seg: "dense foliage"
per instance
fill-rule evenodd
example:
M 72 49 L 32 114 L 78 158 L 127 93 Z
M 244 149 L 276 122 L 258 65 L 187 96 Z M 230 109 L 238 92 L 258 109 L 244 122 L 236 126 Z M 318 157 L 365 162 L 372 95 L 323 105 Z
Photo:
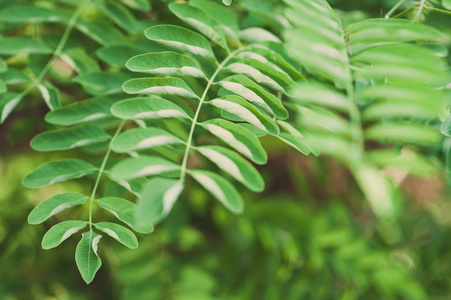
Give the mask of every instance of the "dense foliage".
M 0 212 L 0 294 L 6 299 L 78 298 L 183 299 L 235 298 L 250 299 L 396 299 L 447 299 L 451 294 L 449 286 L 447 199 L 451 144 L 448 57 L 450 1 L 366 1 L 353 8 L 345 1 L 306 0 L 264 1 L 151 1 L 143 0 L 28 1 L 10 0 L 0 2 L 0 119 L 1 123 L 0 200 L 3 208 Z M 114 240 L 129 248 L 120 248 Z M 85 284 L 77 277 L 77 268 Z

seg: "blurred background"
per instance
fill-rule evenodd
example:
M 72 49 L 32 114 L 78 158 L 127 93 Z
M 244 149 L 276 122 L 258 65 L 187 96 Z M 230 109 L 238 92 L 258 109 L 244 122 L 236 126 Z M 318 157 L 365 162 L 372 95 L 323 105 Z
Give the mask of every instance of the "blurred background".
M 269 158 L 267 165 L 259 168 L 266 181 L 265 192 L 257 194 L 241 189 L 246 207 L 243 216 L 233 216 L 197 186 L 192 186 L 177 203 L 168 219 L 158 226 L 153 234 L 139 236 L 140 248 L 130 251 L 105 237 L 99 249 L 104 263 L 93 283 L 88 286 L 82 280 L 75 265 L 74 254 L 78 239 L 70 238 L 55 250 L 42 250 L 40 245 L 43 234 L 57 222 L 87 215 L 87 207 L 68 210 L 37 226 L 27 224 L 27 216 L 37 203 L 61 191 L 88 192 L 93 182 L 90 178 L 33 190 L 22 187 L 21 180 L 26 174 L 42 163 L 60 158 L 62 154 L 33 152 L 29 146 L 30 139 L 45 128 L 44 117 L 47 110 L 43 101 L 36 99 L 19 108 L 0 128 L 0 299 L 253 299 L 451 299 L 451 203 L 449 197 L 449 178 L 441 174 L 428 178 L 406 177 L 401 183 L 404 199 L 403 213 L 395 220 L 379 220 L 375 218 L 350 174 L 333 159 L 326 157 L 301 157 L 269 137 L 261 139 Z M 280 31 L 281 2 L 276 0 L 235 1 L 231 8 L 240 14 L 242 26 L 262 26 L 276 33 Z M 378 17 L 388 11 L 397 1 L 366 1 L 336 0 L 329 3 L 338 9 L 345 24 L 369 17 Z M 152 1 L 153 9 L 146 17 L 155 22 L 171 23 L 174 19 L 167 11 L 166 4 L 173 1 Z M 427 15 L 425 20 L 444 31 L 445 44 L 451 41 L 451 16 Z M 102 193 L 107 195 L 119 187 L 104 183 Z M 65 77 L 56 65 L 51 76 Z M 439 161 L 446 161 L 442 155 L 430 152 Z M 108 216 L 97 210 L 95 215 L 106 220 Z M 15 1 L 0 1 L 0 9 Z M 84 91 L 75 90 L 76 95 L 65 95 L 75 98 Z

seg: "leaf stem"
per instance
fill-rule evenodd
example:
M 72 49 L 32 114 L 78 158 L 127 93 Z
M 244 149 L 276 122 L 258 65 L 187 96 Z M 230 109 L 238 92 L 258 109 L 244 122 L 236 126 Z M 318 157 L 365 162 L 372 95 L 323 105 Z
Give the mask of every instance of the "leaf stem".
M 244 50 L 244 48 L 238 48 L 232 52 L 228 54 L 228 55 L 218 66 L 216 70 L 213 75 L 209 79 L 206 87 L 199 101 L 200 101 L 198 105 L 194 116 L 192 120 L 192 123 L 188 138 L 184 155 L 182 162 L 180 176 L 180 181 L 183 182 L 185 178 L 186 174 L 187 163 L 190 150 L 192 146 L 192 141 L 194 132 L 200 112 L 202 106 L 204 102 L 208 92 L 216 77 L 229 60 L 231 59 L 240 52 Z
M 451 11 L 447 11 L 447 10 L 440 9 L 426 5 L 425 4 L 424 9 L 427 10 L 437 13 L 444 14 L 450 16 L 451 16 Z
M 98 186 L 106 165 L 112 149 L 112 144 L 122 130 L 122 129 L 124 125 L 125 121 L 121 121 L 114 135 L 111 139 L 108 145 L 108 148 L 106 152 L 101 165 L 99 169 L 97 177 L 91 194 L 90 201 L 89 213 L 89 217 L 88 224 L 89 222 L 90 231 L 92 231 L 92 215 L 94 198 L 97 191 Z
M 393 13 L 406 1 L 404 0 L 400 0 L 396 5 L 392 7 L 392 9 L 388 12 L 387 13 L 385 16 L 385 18 L 390 18 Z

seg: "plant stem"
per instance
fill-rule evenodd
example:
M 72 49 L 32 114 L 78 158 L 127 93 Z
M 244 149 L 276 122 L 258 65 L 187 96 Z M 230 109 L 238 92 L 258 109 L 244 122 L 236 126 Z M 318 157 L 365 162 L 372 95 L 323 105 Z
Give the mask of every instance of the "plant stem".
M 385 18 L 390 18 L 393 13 L 406 1 L 404 0 L 400 0 L 385 16 Z
M 200 112 L 202 106 L 204 102 L 208 92 L 216 77 L 229 60 L 233 58 L 236 54 L 244 50 L 244 48 L 238 48 L 232 52 L 221 62 L 214 73 L 208 81 L 207 85 L 201 97 L 194 116 L 186 145 L 184 156 L 182 162 L 180 176 L 180 181 L 183 182 L 185 178 L 186 174 L 186 170 L 189 153 L 192 145 L 192 140 L 194 132 Z
M 108 145 L 108 148 L 106 152 L 101 165 L 91 194 L 90 200 L 89 215 L 89 219 L 88 221 L 89 225 L 91 231 L 92 229 L 92 214 L 94 198 L 97 191 L 98 186 L 104 170 L 109 157 L 111 152 L 111 148 L 112 144 L 117 137 L 121 131 L 125 122 L 126 121 L 121 121 L 114 135 L 110 141 Z
M 426 5 L 425 4 L 424 9 L 427 10 L 438 13 L 443 14 L 450 16 L 451 16 L 451 11 L 449 11 L 432 7 Z
M 427 0 L 421 0 L 421 1 L 418 7 L 418 10 L 415 16 L 412 21 L 413 22 L 417 22 L 419 19 L 421 15 L 421 14 L 423 11 L 425 5 L 425 1 Z
M 92 0 L 85 0 L 77 9 L 71 17 L 61 39 L 58 44 L 51 58 L 50 59 L 35 79 L 25 90 L 20 93 L 18 97 L 21 98 L 25 96 L 35 87 L 39 84 L 49 71 L 53 63 L 60 55 L 65 46 L 70 35 L 79 17 L 85 8 L 90 2 Z
M 413 6 L 408 9 L 394 16 L 393 19 L 397 19 L 402 17 L 408 14 L 414 10 L 415 6 Z

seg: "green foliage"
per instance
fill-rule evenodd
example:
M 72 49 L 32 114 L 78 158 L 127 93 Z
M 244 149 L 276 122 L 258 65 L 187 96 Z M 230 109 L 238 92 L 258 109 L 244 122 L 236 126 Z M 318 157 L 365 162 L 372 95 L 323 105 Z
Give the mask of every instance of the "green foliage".
M 64 151 L 25 176 L 22 183 L 29 188 L 40 188 L 85 177 L 83 185 L 93 179 L 93 186 L 79 191 L 55 188 L 28 215 L 29 224 L 54 223 L 42 239 L 42 249 L 55 248 L 72 235 L 81 232 L 81 239 L 75 250 L 76 265 L 84 281 L 91 283 L 102 265 L 98 249 L 103 233 L 132 250 L 138 247 L 138 237 L 130 229 L 114 222 L 120 221 L 138 233 L 150 233 L 158 223 L 171 216 L 172 211 L 186 207 L 196 193 L 216 200 L 231 213 L 242 215 L 250 192 L 263 192 L 266 178 L 254 164 L 265 165 L 271 157 L 269 143 L 296 149 L 295 156 L 324 153 L 340 161 L 350 172 L 363 194 L 356 192 L 358 199 L 366 199 L 375 215 L 385 221 L 399 216 L 403 205 L 400 190 L 390 172 L 419 175 L 436 174 L 442 166 L 436 156 L 442 146 L 444 152 L 451 153 L 443 135 L 449 136 L 451 130 L 446 87 L 451 79 L 439 29 L 419 22 L 430 12 L 449 14 L 430 1 L 422 1 L 390 19 L 404 1 L 400 1 L 384 18 L 348 22 L 325 1 L 286 0 L 282 3 L 243 1 L 228 9 L 232 1 L 191 0 L 186 3 L 168 1 L 167 10 L 158 8 L 156 18 L 149 0 L 85 0 L 76 7 L 70 1 L 2 3 L 0 49 L 0 122 L 7 124 L 11 115 L 39 97 L 48 108 L 45 129 L 30 141 L 31 149 L 42 152 Z M 311 297 L 351 299 L 370 295 L 373 289 L 386 298 L 425 299 L 425 292 L 400 268 L 391 264 L 382 251 L 374 250 L 361 235 L 336 227 L 335 217 L 312 217 L 287 204 L 271 202 L 255 208 L 237 224 L 227 224 L 217 220 L 232 218 L 214 216 L 214 222 L 240 235 L 237 239 L 222 231 L 233 254 L 239 257 L 241 241 L 249 243 L 249 247 L 275 251 L 291 265 L 273 276 L 287 291 L 278 291 L 275 284 L 258 293 L 259 286 L 267 283 L 258 278 L 250 285 L 255 292 L 240 290 L 223 294 L 263 299 Z M 312 274 L 324 272 L 326 265 L 349 285 L 357 287 L 355 293 L 336 285 L 336 292 L 329 292 L 323 287 L 334 284 L 328 276 L 315 296 L 308 284 L 296 286 L 293 282 L 308 280 L 289 268 L 303 263 L 305 256 L 309 260 L 307 268 Z M 205 293 L 209 296 L 213 276 L 205 272 L 187 268 L 177 295 L 193 282 L 182 283 L 193 274 L 206 283 Z M 263 220 L 273 213 L 278 213 L 275 230 Z M 247 225 L 260 241 L 245 238 Z M 64 217 L 69 208 L 81 210 L 72 218 Z M 350 218 L 339 208 L 332 208 L 331 213 Z M 296 241 L 298 234 L 309 239 L 305 244 Z M 283 224 L 285 217 L 290 224 L 301 223 L 292 229 Z M 226 270 L 236 278 L 243 277 L 239 272 Z M 114 221 L 102 212 L 111 213 Z M 257 261 L 251 267 L 258 270 Z

